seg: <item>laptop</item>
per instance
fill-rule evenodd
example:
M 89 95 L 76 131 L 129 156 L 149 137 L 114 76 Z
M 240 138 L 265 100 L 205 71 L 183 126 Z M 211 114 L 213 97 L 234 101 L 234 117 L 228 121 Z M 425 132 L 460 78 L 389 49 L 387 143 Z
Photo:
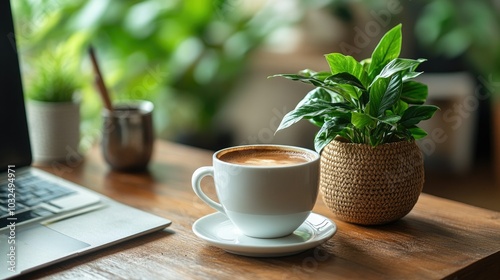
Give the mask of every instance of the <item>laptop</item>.
M 16 47 L 10 1 L 0 0 L 0 279 L 15 277 L 49 265 L 152 232 L 160 230 L 170 225 L 171 221 L 124 205 L 102 195 L 31 166 L 32 161 L 28 129 L 25 111 L 20 69 Z

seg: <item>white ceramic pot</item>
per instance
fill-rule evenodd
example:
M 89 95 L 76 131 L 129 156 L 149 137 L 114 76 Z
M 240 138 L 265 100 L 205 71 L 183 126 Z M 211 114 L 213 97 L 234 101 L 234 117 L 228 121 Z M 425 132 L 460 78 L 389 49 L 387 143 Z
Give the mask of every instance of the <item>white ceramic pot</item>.
M 27 103 L 27 113 L 32 153 L 34 162 L 42 163 L 61 162 L 68 160 L 73 160 L 78 153 L 80 134 L 80 104 L 73 102 L 42 102 L 29 100 Z

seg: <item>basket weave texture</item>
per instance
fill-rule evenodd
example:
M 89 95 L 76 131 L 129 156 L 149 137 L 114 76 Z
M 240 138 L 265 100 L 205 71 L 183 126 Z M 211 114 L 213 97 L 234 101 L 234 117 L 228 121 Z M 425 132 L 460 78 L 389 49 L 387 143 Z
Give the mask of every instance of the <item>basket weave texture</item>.
M 324 148 L 321 157 L 321 164 L 320 187 L 324 203 L 340 220 L 352 223 L 366 225 L 375 225 L 388 223 L 400 219 L 410 212 L 416 203 L 423 187 L 424 179 L 424 170 L 422 153 L 414 141 L 410 142 L 405 141 L 383 144 L 375 147 L 365 144 L 346 143 L 334 140 Z

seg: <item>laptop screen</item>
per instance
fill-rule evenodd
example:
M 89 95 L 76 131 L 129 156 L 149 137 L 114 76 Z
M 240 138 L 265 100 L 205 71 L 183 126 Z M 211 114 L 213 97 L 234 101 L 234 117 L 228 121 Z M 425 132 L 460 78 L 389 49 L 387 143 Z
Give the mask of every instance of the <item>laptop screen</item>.
M 10 1 L 0 0 L 0 171 L 6 170 L 8 165 L 14 165 L 18 168 L 23 166 L 27 166 L 31 164 L 31 152 L 24 103 L 22 84 L 18 56 L 15 39 L 13 22 Z

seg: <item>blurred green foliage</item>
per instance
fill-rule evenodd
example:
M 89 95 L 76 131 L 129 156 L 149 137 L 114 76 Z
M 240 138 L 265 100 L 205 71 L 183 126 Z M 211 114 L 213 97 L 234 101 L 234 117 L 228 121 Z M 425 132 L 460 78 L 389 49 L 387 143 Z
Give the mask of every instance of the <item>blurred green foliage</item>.
M 416 26 L 416 35 L 420 42 L 430 50 L 435 53 L 449 58 L 462 57 L 466 58 L 471 65 L 480 73 L 486 75 L 500 75 L 500 5 L 498 1 L 494 0 L 434 0 L 432 1 L 427 1 L 421 14 L 418 19 Z
M 13 4 L 16 22 L 17 38 L 22 53 L 23 68 L 35 72 L 33 61 L 43 53 L 60 45 L 74 50 L 74 59 L 81 63 L 81 79 L 85 86 L 82 92 L 84 119 L 94 118 L 99 115 L 101 105 L 94 88 L 87 50 L 89 43 L 95 47 L 106 83 L 114 100 L 129 99 L 147 99 L 155 102 L 156 124 L 162 136 L 169 138 L 182 131 L 204 132 L 213 129 L 213 117 L 222 106 L 244 70 L 250 53 L 261 45 L 276 30 L 298 20 L 301 16 L 281 12 L 279 5 L 296 3 L 300 1 L 183 0 L 15 0 Z
M 80 72 L 78 68 L 78 63 L 71 57 L 72 50 L 66 48 L 62 45 L 48 51 L 43 52 L 34 59 L 32 68 L 37 70 L 25 71 L 25 76 L 27 76 L 26 95 L 32 100 L 47 102 L 71 102 L 79 100 L 78 94 L 82 86 L 82 81 Z
M 500 1 L 496 0 L 427 0 L 423 1 L 401 0 L 397 1 L 391 0 L 330 0 L 336 16 L 346 21 L 368 21 L 373 20 L 372 16 L 379 11 L 383 11 L 390 5 L 400 5 L 404 11 L 402 15 L 410 17 L 400 19 L 404 22 L 411 21 L 407 26 L 413 26 L 415 39 L 421 49 L 425 51 L 428 55 L 438 59 L 436 63 L 459 61 L 478 74 L 490 77 L 495 76 L 494 81 L 500 77 Z M 371 14 L 369 18 L 361 19 L 355 19 L 355 10 L 363 7 L 367 14 Z M 434 63 L 432 57 L 426 65 Z M 434 66 L 439 69 L 447 67 Z

